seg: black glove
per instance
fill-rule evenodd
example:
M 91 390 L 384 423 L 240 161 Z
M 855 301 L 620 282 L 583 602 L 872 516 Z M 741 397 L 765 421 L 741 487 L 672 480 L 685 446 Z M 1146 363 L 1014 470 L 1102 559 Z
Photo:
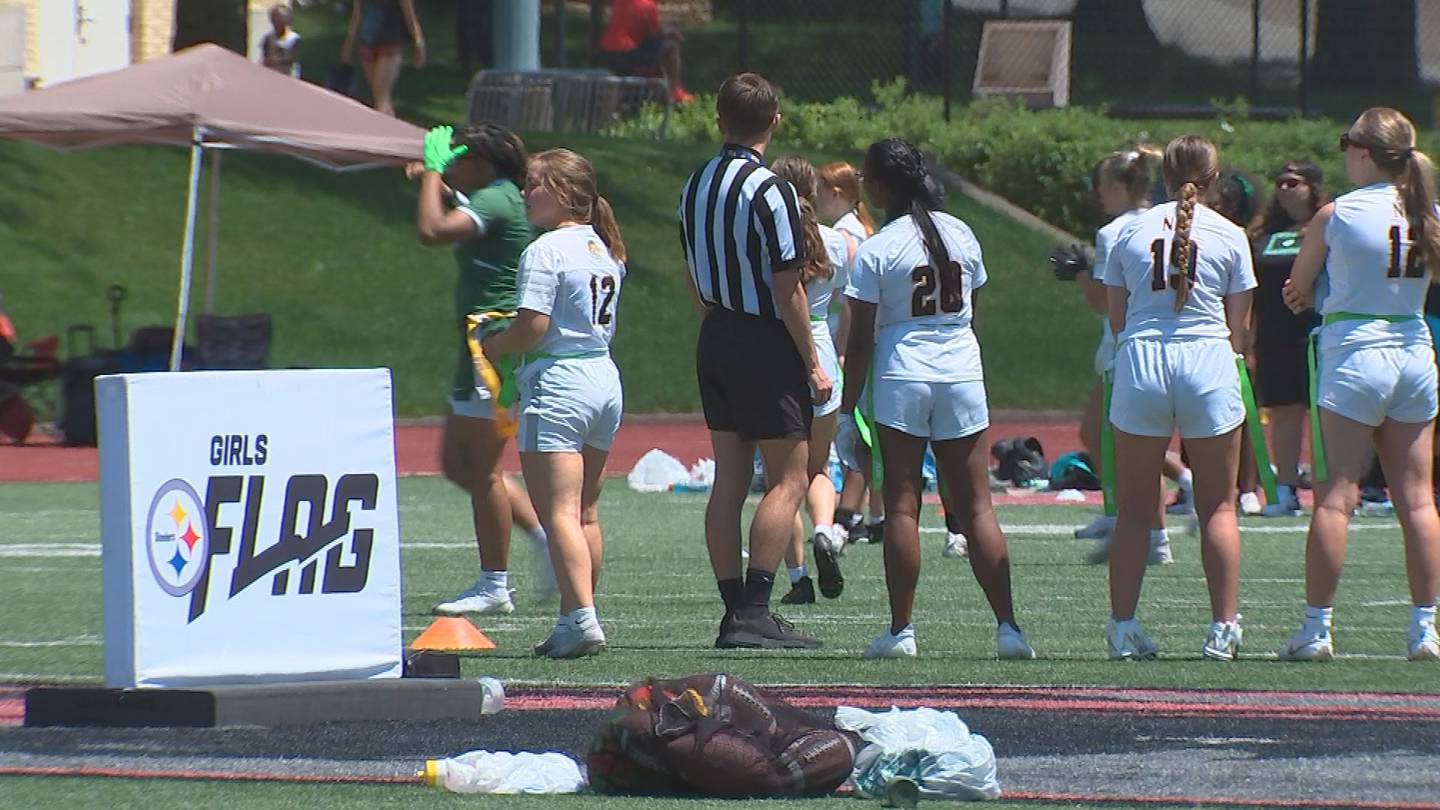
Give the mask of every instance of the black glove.
M 1052 251 L 1049 257 L 1053 271 L 1057 279 L 1063 281 L 1074 281 L 1081 272 L 1088 272 L 1091 268 L 1090 260 L 1079 244 L 1073 244 L 1069 246 L 1061 246 Z

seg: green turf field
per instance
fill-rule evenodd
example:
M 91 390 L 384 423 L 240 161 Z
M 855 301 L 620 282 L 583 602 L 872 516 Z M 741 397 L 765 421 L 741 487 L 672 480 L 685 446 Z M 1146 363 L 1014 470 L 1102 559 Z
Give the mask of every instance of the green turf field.
M 926 514 L 925 563 L 916 609 L 920 657 L 902 661 L 862 661 L 859 652 L 888 623 L 879 547 L 854 546 L 843 560 L 848 583 L 842 598 L 786 611 L 801 628 L 824 639 L 824 650 L 806 653 L 718 651 L 711 648 L 720 612 L 701 537 L 703 494 L 637 494 L 614 479 L 601 504 L 609 551 L 596 602 L 611 645 L 605 655 L 569 663 L 535 659 L 529 649 L 547 633 L 558 605 L 534 598 L 534 562 L 527 543 L 517 537 L 513 566 L 518 611 L 506 617 L 481 617 L 477 624 L 499 644 L 499 651 L 466 661 L 465 673 L 531 684 L 621 684 L 646 675 L 675 676 L 719 669 L 759 683 L 986 684 L 1126 685 L 1213 688 L 1436 691 L 1440 682 L 1403 659 L 1409 608 L 1398 530 L 1387 520 L 1357 519 L 1336 614 L 1338 662 L 1326 665 L 1280 664 L 1273 654 L 1292 630 L 1302 606 L 1303 521 L 1247 519 L 1242 597 L 1248 656 L 1232 665 L 1201 661 L 1198 653 L 1209 618 L 1195 536 L 1175 535 L 1175 565 L 1150 571 L 1139 616 L 1165 650 L 1158 662 L 1126 664 L 1106 661 L 1102 627 L 1107 614 L 1105 569 L 1082 563 L 1086 545 L 1069 538 L 1067 528 L 1090 517 L 1084 509 L 1050 506 L 1006 507 L 1000 511 L 1009 531 L 1018 617 L 1042 660 L 1018 663 L 993 661 L 993 620 L 964 562 L 940 557 L 943 536 L 933 509 Z M 9 597 L 0 624 L 0 681 L 99 681 L 103 667 L 97 486 L 75 485 L 8 485 L 0 489 L 0 591 Z M 429 607 L 470 585 L 478 568 L 468 526 L 468 506 L 459 491 L 437 478 L 406 478 L 400 484 L 405 636 L 411 639 L 429 623 Z

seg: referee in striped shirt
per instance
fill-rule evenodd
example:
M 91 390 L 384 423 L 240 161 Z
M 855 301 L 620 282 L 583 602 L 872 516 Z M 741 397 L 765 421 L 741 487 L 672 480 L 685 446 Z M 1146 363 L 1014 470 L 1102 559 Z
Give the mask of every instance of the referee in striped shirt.
M 833 385 L 819 365 L 810 330 L 806 293 L 799 274 L 805 257 L 797 195 L 793 187 L 764 167 L 763 154 L 780 119 L 777 93 L 766 79 L 751 72 L 728 77 L 719 90 L 716 107 L 723 148 L 688 179 L 680 199 L 679 214 L 691 288 L 703 316 L 697 348 L 697 377 L 716 462 L 715 480 L 706 510 L 705 529 L 709 555 L 726 611 L 715 646 L 719 648 L 816 648 L 821 642 L 799 635 L 787 621 L 770 611 L 768 599 L 807 484 L 806 466 L 813 402 L 829 398 Z M 751 479 L 757 444 L 767 471 L 767 490 L 751 523 L 749 567 L 742 574 L 740 517 Z

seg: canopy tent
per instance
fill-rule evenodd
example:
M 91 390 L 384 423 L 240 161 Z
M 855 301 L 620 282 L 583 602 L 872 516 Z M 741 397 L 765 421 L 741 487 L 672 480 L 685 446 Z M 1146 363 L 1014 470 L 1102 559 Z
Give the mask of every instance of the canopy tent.
M 424 130 L 374 111 L 346 97 L 263 67 L 214 44 L 201 44 L 154 61 L 28 93 L 0 99 L 0 138 L 24 140 L 62 149 L 82 149 L 108 145 L 149 143 L 191 147 L 189 187 L 171 370 L 178 370 L 184 337 L 192 270 L 199 175 L 204 152 L 212 152 L 209 290 L 206 302 L 213 302 L 218 191 L 219 150 L 238 149 L 291 155 L 337 171 L 400 164 L 421 157 Z

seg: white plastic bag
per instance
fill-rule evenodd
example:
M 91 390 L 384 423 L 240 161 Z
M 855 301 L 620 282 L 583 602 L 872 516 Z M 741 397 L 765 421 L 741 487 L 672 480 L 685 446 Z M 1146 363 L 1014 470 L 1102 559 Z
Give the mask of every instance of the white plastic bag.
M 885 796 L 888 783 L 896 777 L 910 778 L 918 785 L 921 797 L 973 800 L 998 798 L 1001 794 L 993 749 L 985 736 L 971 733 L 965 723 L 954 713 L 925 708 L 906 710 L 894 708 L 885 713 L 875 713 L 843 705 L 836 710 L 835 727 L 856 732 L 868 743 L 857 755 L 851 782 L 862 796 L 875 799 Z
M 1064 503 L 1073 502 L 1080 503 L 1086 500 L 1084 493 L 1076 489 L 1065 489 L 1056 494 L 1055 501 Z
M 506 794 L 552 794 L 581 792 L 589 783 L 585 773 L 576 761 L 561 753 L 517 753 L 477 750 L 453 758 L 427 761 L 424 778 L 427 783 L 459 793 Z
M 667 491 L 673 485 L 685 482 L 689 477 L 689 472 L 679 460 L 657 448 L 650 450 L 642 456 L 628 475 L 628 481 L 632 489 L 642 492 L 658 492 Z
M 708 458 L 701 458 L 690 468 L 686 485 L 695 489 L 708 489 L 713 486 L 715 475 L 715 460 Z

